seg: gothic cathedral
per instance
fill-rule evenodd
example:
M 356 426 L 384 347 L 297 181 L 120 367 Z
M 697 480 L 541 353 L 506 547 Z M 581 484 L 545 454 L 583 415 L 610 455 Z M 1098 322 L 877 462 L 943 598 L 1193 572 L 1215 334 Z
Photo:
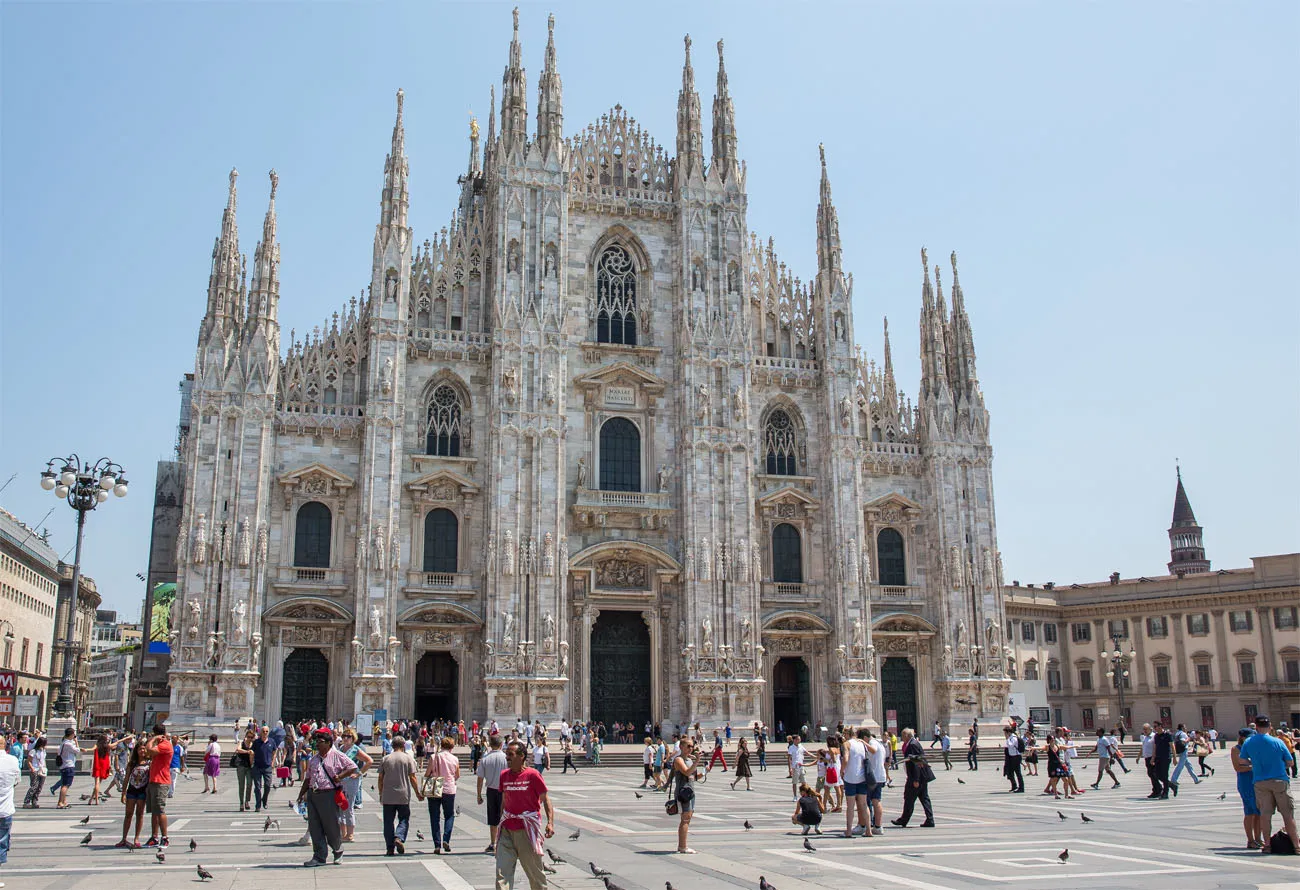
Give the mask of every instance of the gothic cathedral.
M 411 229 L 401 90 L 384 177 L 369 289 L 309 336 L 280 348 L 276 173 L 250 280 L 238 245 L 235 172 L 213 257 L 192 388 L 171 679 L 171 721 L 180 726 L 224 726 L 240 718 L 340 718 L 384 708 L 389 717 L 695 722 L 928 726 L 1004 716 L 1009 690 L 987 414 L 954 255 L 948 308 L 939 274 L 922 253 L 921 380 L 915 407 L 895 384 L 887 327 L 879 365 L 855 346 L 851 297 L 824 151 L 816 219 L 817 273 L 803 282 L 746 226 L 747 192 L 720 41 L 708 158 L 688 37 L 672 157 L 619 106 L 566 137 L 552 18 L 538 90 L 536 128 L 530 137 L 517 10 L 497 121 L 494 102 L 484 141 L 472 123 L 468 166 L 450 226 L 419 244 Z

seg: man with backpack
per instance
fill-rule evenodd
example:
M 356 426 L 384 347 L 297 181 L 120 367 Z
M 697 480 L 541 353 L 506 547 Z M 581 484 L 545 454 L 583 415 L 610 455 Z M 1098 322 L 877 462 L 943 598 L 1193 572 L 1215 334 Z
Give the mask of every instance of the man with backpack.
M 1015 726 L 1005 726 L 1004 731 L 1005 736 L 1004 753 L 1004 775 L 1011 783 L 1010 793 L 1024 793 L 1024 784 L 1022 770 L 1022 760 L 1025 748 L 1024 737 L 1015 732 Z
M 1168 783 L 1173 789 L 1176 797 L 1178 789 L 1178 779 L 1184 769 L 1193 777 L 1195 784 L 1200 784 L 1200 779 L 1195 773 L 1190 765 L 1188 758 L 1189 737 L 1184 724 L 1179 723 L 1174 738 L 1174 750 L 1177 757 L 1177 765 Z

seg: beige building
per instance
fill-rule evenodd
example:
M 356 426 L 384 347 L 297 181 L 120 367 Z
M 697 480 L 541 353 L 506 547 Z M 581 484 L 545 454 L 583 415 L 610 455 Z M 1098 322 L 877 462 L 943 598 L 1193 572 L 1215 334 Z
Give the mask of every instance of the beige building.
M 70 692 L 78 726 L 87 726 L 88 706 L 90 695 L 90 648 L 93 628 L 101 599 L 94 580 L 82 574 L 79 580 L 74 629 L 71 638 L 73 642 L 72 655 L 74 661 L 71 676 Z M 59 598 L 57 610 L 56 635 L 66 632 L 66 610 L 72 601 L 73 566 L 59 562 Z M 65 641 L 60 637 L 55 639 L 52 650 L 49 691 L 48 697 L 51 705 L 59 695 L 65 646 Z
M 36 531 L 26 526 L 10 513 L 0 509 L 0 637 L 0 669 L 15 671 L 15 691 L 18 696 L 36 696 L 37 714 L 17 716 L 12 713 L 0 713 L 0 722 L 26 729 L 43 726 L 48 699 L 51 654 L 58 589 L 59 567 L 58 555 Z
M 1005 587 L 1007 634 L 1014 652 L 1014 669 L 1019 679 L 1044 683 L 1052 721 L 1085 731 L 1114 723 L 1121 712 L 1128 727 L 1158 720 L 1231 732 L 1260 713 L 1295 726 L 1300 720 L 1300 631 L 1296 607 L 1300 600 L 1300 553 L 1255 557 L 1247 568 L 1211 570 L 1180 477 L 1170 532 L 1173 574 L 1123 579 L 1116 573 L 1106 581 L 1082 584 Z

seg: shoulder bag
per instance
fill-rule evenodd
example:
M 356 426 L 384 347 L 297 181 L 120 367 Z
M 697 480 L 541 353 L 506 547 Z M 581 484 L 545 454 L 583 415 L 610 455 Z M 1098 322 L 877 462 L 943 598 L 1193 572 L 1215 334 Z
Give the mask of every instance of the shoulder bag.
M 421 792 L 427 799 L 440 799 L 443 795 L 443 789 L 444 777 L 441 775 L 430 775 L 426 774 L 423 778 Z M 432 761 L 441 764 L 440 758 L 442 754 L 437 754 Z
M 347 795 L 331 774 L 322 759 L 321 768 L 329 780 L 334 790 L 334 801 L 337 807 L 341 812 L 350 809 L 350 802 Z

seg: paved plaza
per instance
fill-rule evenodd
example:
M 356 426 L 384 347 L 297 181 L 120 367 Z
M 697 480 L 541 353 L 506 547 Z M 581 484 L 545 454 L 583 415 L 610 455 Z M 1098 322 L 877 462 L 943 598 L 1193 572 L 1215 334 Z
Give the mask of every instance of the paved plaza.
M 641 770 L 626 768 L 583 769 L 579 775 L 547 774 L 557 812 L 556 838 L 548 845 L 564 858 L 550 884 L 560 888 L 601 888 L 587 869 L 588 860 L 612 871 L 617 885 L 633 890 L 724 888 L 757 888 L 760 874 L 780 890 L 838 887 L 967 888 L 1008 884 L 1019 887 L 1258 888 L 1300 887 L 1300 859 L 1268 857 L 1243 850 L 1240 805 L 1225 758 L 1217 775 L 1196 786 L 1185 780 L 1180 797 L 1164 802 L 1145 801 L 1146 777 L 1133 772 L 1119 790 L 1090 791 L 1080 802 L 1055 801 L 1039 794 L 1045 779 L 1028 779 L 1026 795 L 1008 795 L 997 768 L 940 770 L 932 791 L 938 827 L 904 829 L 888 826 L 882 838 L 813 837 L 816 853 L 807 853 L 789 820 L 792 804 L 783 766 L 756 775 L 751 792 L 729 790 L 730 773 L 716 772 L 701 786 L 691 840 L 698 855 L 673 855 L 676 819 L 663 816 L 662 797 L 648 792 L 636 799 Z M 297 789 L 277 790 L 270 811 L 281 825 L 263 833 L 263 815 L 236 811 L 233 774 L 225 774 L 219 795 L 200 795 L 201 779 L 182 780 L 170 807 L 172 847 L 160 865 L 151 850 L 125 851 L 112 848 L 120 836 L 122 806 L 116 801 L 101 806 L 17 812 L 10 861 L 0 874 L 9 889 L 128 888 L 147 890 L 196 886 L 198 863 L 213 873 L 212 888 L 337 887 L 346 880 L 373 890 L 408 888 L 466 890 L 493 886 L 493 859 L 481 852 L 487 839 L 483 808 L 475 805 L 472 780 L 462 784 L 451 855 L 435 856 L 416 837 L 416 828 L 430 836 L 427 809 L 414 807 L 408 855 L 386 859 L 372 777 L 366 778 L 356 838 L 338 867 L 301 869 L 310 850 L 295 845 L 306 825 L 290 807 Z M 886 821 L 899 815 L 902 776 L 885 794 Z M 842 814 L 830 814 L 824 830 L 842 826 Z M 95 833 L 87 850 L 78 846 L 88 827 Z M 79 776 L 74 791 L 87 792 L 91 782 Z M 186 849 L 192 837 L 200 844 L 193 854 Z M 516 887 L 527 887 L 521 870 Z M 1068 847 L 1069 862 L 1057 858 Z M 581 828 L 579 840 L 566 839 Z

